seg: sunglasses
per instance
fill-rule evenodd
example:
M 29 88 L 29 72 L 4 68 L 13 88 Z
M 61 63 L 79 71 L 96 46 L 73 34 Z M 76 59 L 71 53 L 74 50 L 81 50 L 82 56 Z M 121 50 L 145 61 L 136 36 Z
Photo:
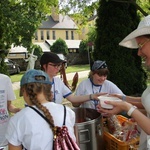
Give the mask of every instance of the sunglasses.
M 57 69 L 60 69 L 62 65 L 60 64 L 47 64 L 51 66 L 52 66 Z

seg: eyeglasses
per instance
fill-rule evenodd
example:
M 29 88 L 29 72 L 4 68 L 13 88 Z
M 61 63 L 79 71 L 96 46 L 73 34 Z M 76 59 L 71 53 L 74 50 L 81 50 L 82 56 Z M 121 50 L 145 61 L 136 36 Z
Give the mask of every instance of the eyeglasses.
M 144 45 L 148 43 L 150 40 L 150 39 L 145 40 L 143 43 L 138 44 L 139 49 L 142 49 Z
M 47 64 L 51 66 L 52 66 L 57 69 L 60 69 L 62 65 L 60 64 Z

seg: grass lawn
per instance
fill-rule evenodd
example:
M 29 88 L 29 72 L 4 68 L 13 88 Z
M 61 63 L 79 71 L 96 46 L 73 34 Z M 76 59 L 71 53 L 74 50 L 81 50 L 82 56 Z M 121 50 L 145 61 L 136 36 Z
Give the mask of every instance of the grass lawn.
M 75 65 L 71 66 L 68 66 L 66 72 L 66 73 L 77 72 L 82 71 L 89 70 L 89 65 Z M 20 97 L 19 94 L 19 90 L 16 90 L 14 91 L 16 96 L 16 101 L 15 99 L 12 103 L 17 107 L 22 108 L 24 107 L 24 102 L 23 97 Z M 16 82 L 20 81 L 21 77 L 23 76 L 24 72 L 20 72 L 22 73 L 18 74 L 10 76 L 10 77 L 12 81 L 12 82 Z M 84 79 L 86 78 L 81 78 L 80 80 L 79 78 L 78 84 Z M 69 81 L 70 85 L 72 82 L 73 81 Z
M 16 90 L 14 91 L 16 96 L 16 100 L 15 100 L 12 102 L 14 106 L 21 108 L 25 107 L 24 106 L 24 102 L 23 97 L 20 97 L 19 94 L 19 90 Z M 87 78 L 80 78 L 78 82 L 78 84 L 83 80 Z M 73 81 L 69 81 L 69 84 L 73 83 L 71 82 Z
M 71 66 L 68 66 L 66 72 L 66 73 L 77 72 L 87 70 L 89 70 L 89 65 L 75 65 Z M 16 90 L 14 91 L 16 96 L 16 100 L 12 102 L 14 103 L 13 104 L 17 107 L 23 108 L 24 106 L 24 104 L 23 97 L 20 97 L 19 94 L 19 90 Z M 20 81 L 21 78 L 24 73 L 25 72 L 21 72 L 20 74 L 10 76 L 12 81 L 12 82 L 16 82 Z M 149 77 L 147 81 L 147 85 L 150 85 L 150 74 L 148 71 L 148 77 Z M 78 82 L 78 84 L 83 80 L 86 78 L 80 78 Z M 73 81 L 69 81 L 70 85 L 72 82 Z
M 76 72 L 88 70 L 90 69 L 89 64 L 85 65 L 76 65 L 68 66 L 66 70 L 66 73 Z M 25 71 L 23 71 L 19 74 L 11 75 L 10 77 L 12 82 L 16 82 L 20 81 L 20 80 L 22 77 Z

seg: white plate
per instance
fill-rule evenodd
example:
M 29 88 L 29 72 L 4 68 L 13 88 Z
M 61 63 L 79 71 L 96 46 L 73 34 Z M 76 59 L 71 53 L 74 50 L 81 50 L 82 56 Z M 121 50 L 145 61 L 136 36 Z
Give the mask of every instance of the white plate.
M 109 109 L 113 109 L 113 105 L 107 104 L 106 105 L 105 101 L 122 101 L 122 100 L 116 97 L 104 96 L 99 96 L 98 99 L 100 100 L 100 104 L 102 108 Z

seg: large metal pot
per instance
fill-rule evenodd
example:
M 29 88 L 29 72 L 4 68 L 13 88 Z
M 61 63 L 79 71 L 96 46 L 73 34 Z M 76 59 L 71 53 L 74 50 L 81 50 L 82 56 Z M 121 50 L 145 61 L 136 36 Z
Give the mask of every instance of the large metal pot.
M 102 147 L 104 147 L 102 135 L 103 134 L 102 123 L 102 119 L 101 114 L 96 111 L 97 110 L 86 108 L 73 108 L 72 110 L 74 111 L 76 115 L 75 132 L 76 137 L 77 141 L 77 143 L 79 146 L 81 150 L 101 150 L 105 149 Z

